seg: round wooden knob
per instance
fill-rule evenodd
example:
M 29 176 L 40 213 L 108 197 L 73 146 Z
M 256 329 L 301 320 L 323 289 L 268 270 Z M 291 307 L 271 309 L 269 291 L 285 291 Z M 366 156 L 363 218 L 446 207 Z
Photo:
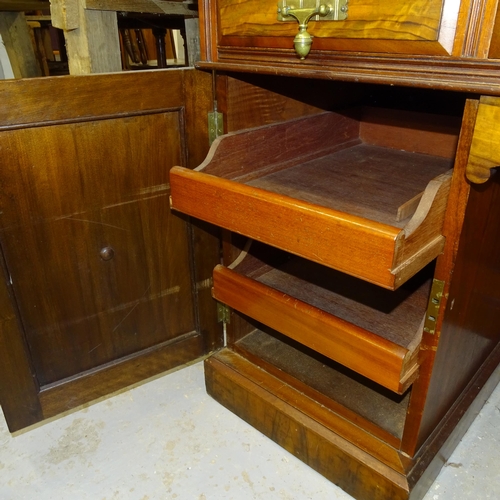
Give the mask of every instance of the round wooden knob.
M 102 260 L 106 261 L 111 260 L 114 256 L 114 252 L 113 248 L 109 247 L 103 247 L 100 251 L 100 256 Z

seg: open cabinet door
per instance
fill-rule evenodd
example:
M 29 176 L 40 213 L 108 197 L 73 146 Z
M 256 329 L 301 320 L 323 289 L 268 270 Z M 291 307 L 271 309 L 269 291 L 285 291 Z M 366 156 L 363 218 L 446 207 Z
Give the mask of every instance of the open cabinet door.
M 0 286 L 0 401 L 11 432 L 195 359 L 218 347 L 222 337 L 210 293 L 210 276 L 219 254 L 217 235 L 193 225 L 185 218 L 169 210 L 169 169 L 175 165 L 197 166 L 208 152 L 207 112 L 212 104 L 210 75 L 191 69 L 8 81 L 0 83 L 0 232 L 2 279 Z

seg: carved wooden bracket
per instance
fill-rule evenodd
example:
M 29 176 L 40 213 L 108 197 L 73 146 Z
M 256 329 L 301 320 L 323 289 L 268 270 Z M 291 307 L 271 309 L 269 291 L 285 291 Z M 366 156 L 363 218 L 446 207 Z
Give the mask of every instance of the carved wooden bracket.
M 471 182 L 478 183 L 484 183 L 491 177 L 491 169 L 500 166 L 500 98 L 496 97 L 483 97 L 480 98 L 480 103 L 475 125 L 469 158 L 466 170 L 466 176 Z

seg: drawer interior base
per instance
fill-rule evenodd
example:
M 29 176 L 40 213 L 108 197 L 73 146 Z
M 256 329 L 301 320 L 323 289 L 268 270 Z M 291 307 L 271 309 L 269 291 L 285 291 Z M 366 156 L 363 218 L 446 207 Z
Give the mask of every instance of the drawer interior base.
M 256 325 L 260 327 L 236 343 L 234 350 L 253 361 L 264 369 L 275 374 L 291 385 L 302 391 L 308 392 L 325 406 L 356 421 L 356 425 L 364 427 L 381 438 L 396 446 L 402 435 L 410 392 L 400 395 L 393 393 L 333 361 L 272 330 L 268 329 L 261 325 Z

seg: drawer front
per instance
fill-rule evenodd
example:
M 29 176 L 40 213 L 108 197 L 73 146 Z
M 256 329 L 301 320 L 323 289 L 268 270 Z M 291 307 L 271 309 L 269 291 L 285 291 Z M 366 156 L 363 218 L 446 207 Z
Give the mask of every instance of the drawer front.
M 379 136 L 395 137 L 403 134 L 397 120 L 385 126 L 385 134 L 374 133 L 372 125 L 367 126 L 366 115 L 359 122 L 337 113 L 325 113 L 320 115 L 226 135 L 217 140 L 204 163 L 194 171 L 176 166 L 170 171 L 171 201 L 173 209 L 321 264 L 389 289 L 397 288 L 442 252 L 444 241 L 441 231 L 451 182 L 450 159 L 427 154 L 397 151 L 393 143 L 387 148 Z M 335 137 L 325 137 L 320 146 L 312 139 L 306 144 L 295 139 L 297 130 L 307 130 L 306 138 L 324 137 L 325 131 L 336 130 Z M 423 134 L 419 147 L 421 152 L 436 153 L 435 147 L 423 148 L 435 136 Z M 419 135 L 418 128 L 412 129 L 406 119 L 402 124 Z
M 455 2 L 452 7 L 441 0 L 417 0 L 413 2 L 398 0 L 391 2 L 383 2 L 379 0 L 349 0 L 346 20 L 309 21 L 308 31 L 313 35 L 313 50 L 439 55 L 450 54 L 453 45 L 459 5 Z M 230 47 L 253 49 L 265 48 L 278 49 L 293 49 L 293 39 L 298 31 L 298 23 L 294 21 L 278 21 L 277 16 L 277 0 L 218 0 L 217 5 L 212 12 L 217 15 L 218 35 L 217 40 L 220 58 L 232 57 Z
M 217 300 L 362 375 L 394 392 L 403 393 L 418 375 L 418 352 L 421 323 L 424 314 L 429 286 L 426 281 L 419 287 L 411 287 L 399 293 L 387 292 L 394 295 L 389 299 L 394 309 L 388 312 L 385 305 L 374 306 L 374 298 L 378 299 L 379 293 L 368 285 L 361 285 L 363 298 L 340 294 L 330 288 L 297 278 L 295 274 L 290 275 L 285 271 L 273 270 L 256 280 L 222 266 L 217 266 L 214 271 L 213 297 Z M 355 280 L 339 276 L 339 281 L 356 286 Z M 277 289 L 264 283 L 268 282 L 279 285 Z M 314 276 L 314 266 L 305 265 L 311 271 Z M 368 299 L 363 293 L 375 294 Z M 369 331 L 365 326 L 371 326 L 373 331 Z

